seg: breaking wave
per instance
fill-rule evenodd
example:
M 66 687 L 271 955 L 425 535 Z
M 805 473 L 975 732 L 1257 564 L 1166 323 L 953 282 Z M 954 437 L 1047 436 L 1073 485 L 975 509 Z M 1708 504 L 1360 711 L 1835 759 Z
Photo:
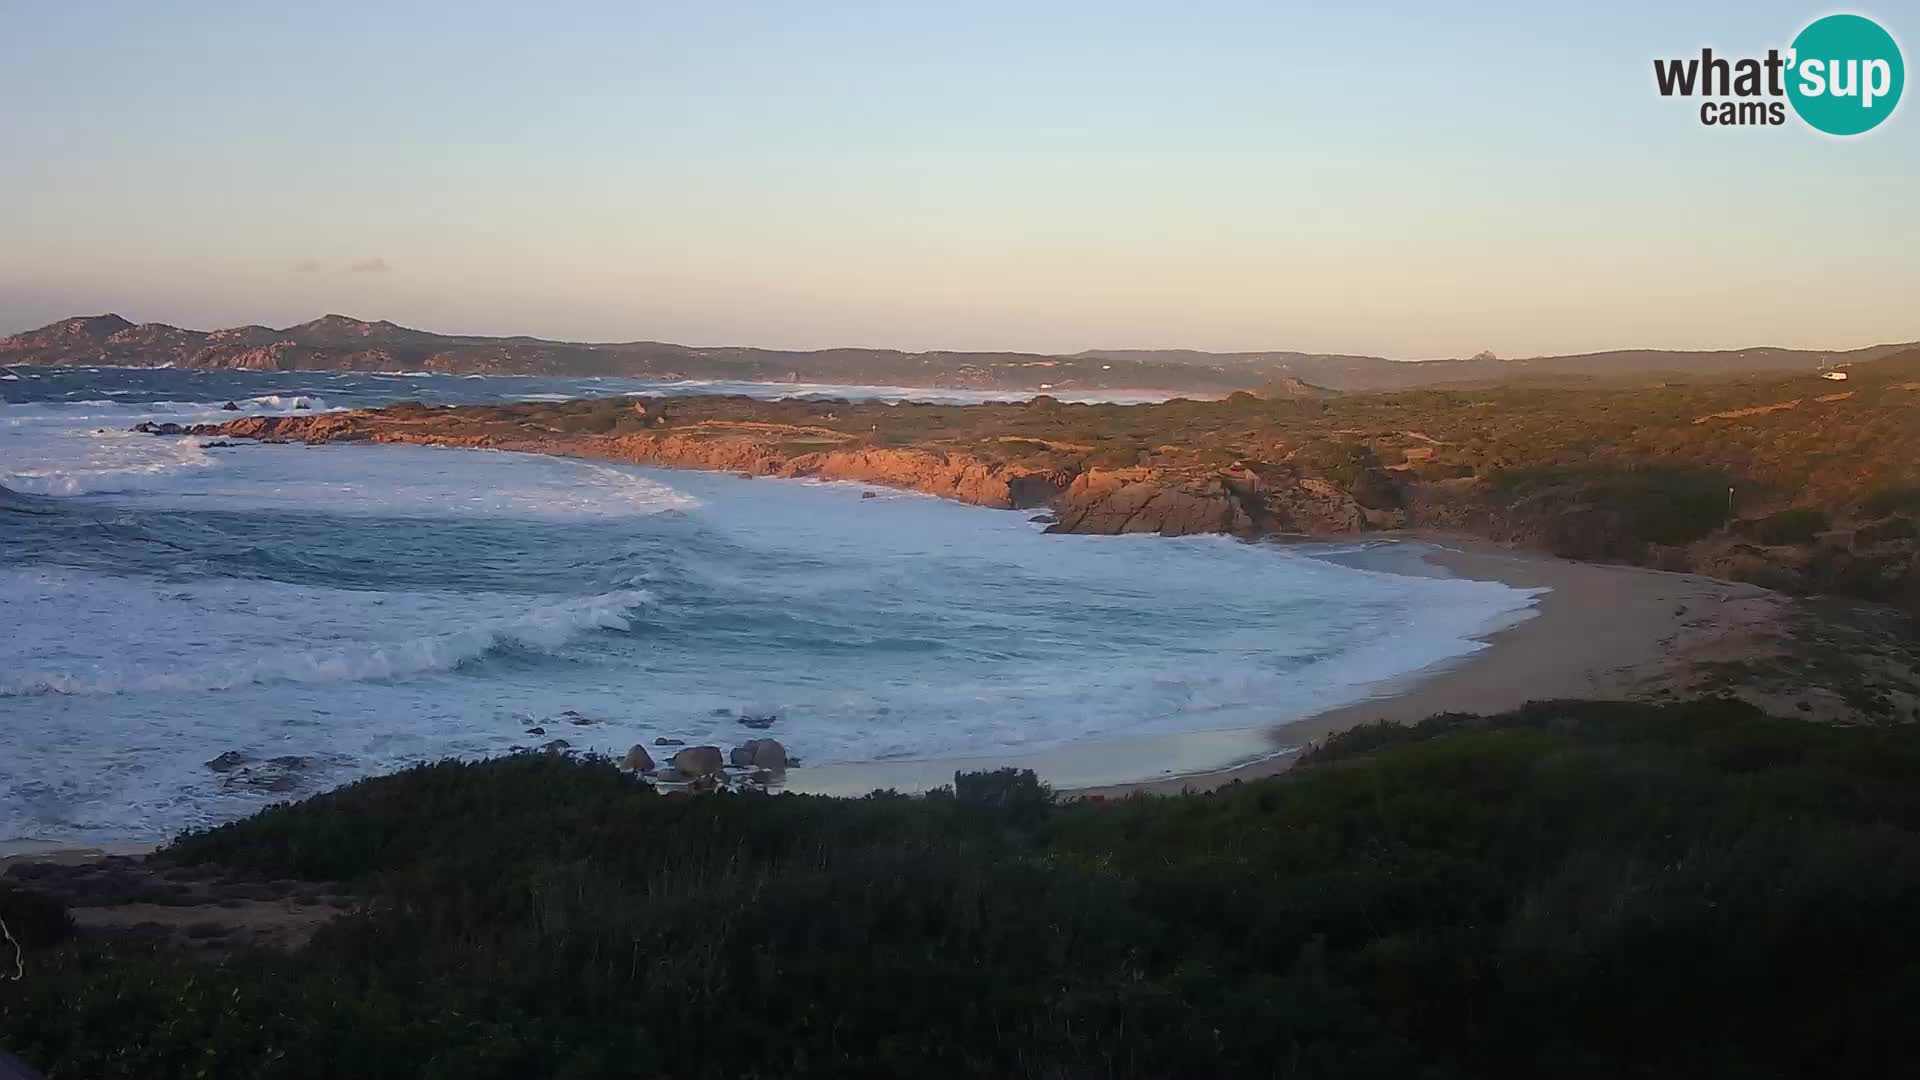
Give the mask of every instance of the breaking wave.
M 653 601 L 646 590 L 623 590 L 582 601 L 537 605 L 516 616 L 491 620 L 455 631 L 384 642 L 359 643 L 333 648 L 294 650 L 176 670 L 111 669 L 99 666 L 80 672 L 25 671 L 0 675 L 0 698 L 49 694 L 102 695 L 148 692 L 223 691 L 254 684 L 355 682 L 385 680 L 457 669 L 511 649 L 552 654 L 588 632 L 631 630 L 633 609 Z

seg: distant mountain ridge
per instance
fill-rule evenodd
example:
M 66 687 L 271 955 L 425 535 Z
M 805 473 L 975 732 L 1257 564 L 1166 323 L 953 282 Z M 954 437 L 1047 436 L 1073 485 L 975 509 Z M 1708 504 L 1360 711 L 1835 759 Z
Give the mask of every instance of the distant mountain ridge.
M 1248 388 L 1291 380 L 1314 387 L 1342 391 L 1411 389 L 1422 387 L 1495 383 L 1526 379 L 1554 382 L 1632 378 L 1714 378 L 1807 370 L 1872 361 L 1916 347 L 1920 342 L 1883 344 L 1850 350 L 1801 350 L 1767 347 L 1732 350 L 1624 350 L 1506 360 L 1486 354 L 1471 358 L 1399 362 L 1377 357 L 1280 352 L 1200 353 L 1184 350 L 1090 350 L 1075 357 L 1108 361 L 1128 360 L 1143 363 L 1183 363 L 1204 361 L 1222 372 L 1248 372 Z
M 427 371 L 454 374 L 526 374 L 894 385 L 1034 391 L 1156 389 L 1203 396 L 1281 386 L 1336 391 L 1363 391 L 1537 379 L 1561 381 L 1653 376 L 1704 377 L 1799 370 L 1871 360 L 1913 346 L 1911 342 L 1829 352 L 1770 348 L 1711 351 L 1632 350 L 1507 361 L 1485 354 L 1469 359 L 1408 362 L 1370 356 L 1289 352 L 1210 353 L 1187 350 L 1091 350 L 1071 355 L 845 348 L 806 351 L 732 347 L 701 348 L 660 342 L 584 343 L 533 338 L 448 335 L 334 314 L 280 330 L 255 324 L 203 332 L 107 314 L 69 318 L 0 341 L 0 363 L 57 366 L 115 366 L 258 370 Z

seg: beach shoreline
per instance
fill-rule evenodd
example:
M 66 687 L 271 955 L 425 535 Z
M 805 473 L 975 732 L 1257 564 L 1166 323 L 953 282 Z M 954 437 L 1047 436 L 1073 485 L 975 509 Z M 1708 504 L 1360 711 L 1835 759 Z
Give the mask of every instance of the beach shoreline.
M 1770 634 L 1781 619 L 1786 597 L 1754 585 L 1621 564 L 1586 563 L 1461 535 L 1417 531 L 1382 539 L 1389 549 L 1406 543 L 1434 572 L 1523 588 L 1544 588 L 1533 617 L 1490 632 L 1478 652 L 1383 683 L 1369 699 L 1273 726 L 1265 732 L 1274 752 L 1256 758 L 1195 773 L 1174 772 L 1152 779 L 1066 788 L 1062 793 L 1082 797 L 1116 797 L 1139 793 L 1174 794 L 1275 775 L 1291 767 L 1301 751 L 1331 735 L 1373 722 L 1412 724 L 1442 712 L 1498 713 L 1535 701 L 1561 698 L 1630 699 L 1658 696 L 1688 682 L 1695 664 L 1735 641 Z
M 1494 713 L 1549 698 L 1647 698 L 1683 681 L 1700 656 L 1728 652 L 1730 641 L 1771 630 L 1781 617 L 1784 596 L 1750 585 L 1626 565 L 1584 563 L 1461 535 L 1413 532 L 1372 537 L 1346 550 L 1318 551 L 1313 556 L 1359 569 L 1400 574 L 1428 574 L 1497 582 L 1521 589 L 1543 589 L 1528 616 L 1485 633 L 1480 651 L 1379 683 L 1365 700 L 1260 727 L 1081 740 L 1033 752 L 837 764 L 793 769 L 777 791 L 854 798 L 879 789 L 918 793 L 950 782 L 956 772 L 1030 767 L 1063 796 L 1108 798 L 1139 794 L 1175 794 L 1276 775 L 1289 769 L 1303 750 L 1333 734 L 1372 722 L 1411 724 L 1443 712 Z M 104 845 L 0 839 L 0 868 L 17 861 L 80 861 L 150 852 L 166 841 Z
M 1496 713 L 1534 701 L 1558 698 L 1644 698 L 1685 680 L 1695 659 L 1734 638 L 1768 630 L 1779 620 L 1784 597 L 1756 586 L 1626 565 L 1580 562 L 1464 536 L 1425 531 L 1370 538 L 1352 550 L 1315 555 L 1359 569 L 1493 581 L 1523 589 L 1544 589 L 1529 616 L 1486 632 L 1480 651 L 1382 682 L 1367 699 L 1259 728 L 1090 739 L 1027 754 L 1005 754 L 826 766 L 790 773 L 784 789 L 799 793 L 851 796 L 878 789 L 921 791 L 951 781 L 954 772 L 1012 767 L 1032 769 L 1064 796 L 1100 798 L 1199 791 L 1285 772 L 1307 747 L 1337 732 L 1374 722 L 1410 724 L 1444 712 Z

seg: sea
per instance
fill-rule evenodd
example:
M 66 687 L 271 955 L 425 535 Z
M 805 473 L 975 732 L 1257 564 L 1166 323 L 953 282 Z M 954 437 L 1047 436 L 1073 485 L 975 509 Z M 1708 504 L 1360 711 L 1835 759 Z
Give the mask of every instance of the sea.
M 1034 754 L 1087 740 L 1267 727 L 1366 698 L 1394 679 L 1474 653 L 1486 635 L 1530 615 L 1538 590 L 1364 566 L 1352 545 L 1245 543 L 1222 537 L 1050 536 L 1026 513 L 984 509 L 866 485 L 737 477 L 491 451 L 364 445 L 309 447 L 134 434 L 133 424 L 365 407 L 406 399 L 442 404 L 709 393 L 962 403 L 1021 395 L 906 388 L 497 376 L 10 367 L 0 370 L 0 842 L 147 843 L 414 762 L 518 753 L 564 740 L 566 752 L 616 754 L 661 739 L 728 746 L 765 733 L 808 766 Z M 1096 395 L 1085 400 L 1154 401 L 1145 393 Z

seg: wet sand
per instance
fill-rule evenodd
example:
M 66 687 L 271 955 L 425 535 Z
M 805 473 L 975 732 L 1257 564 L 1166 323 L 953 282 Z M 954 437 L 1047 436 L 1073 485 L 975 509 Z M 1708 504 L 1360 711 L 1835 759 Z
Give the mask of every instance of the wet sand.
M 1327 556 L 1346 565 L 1402 573 L 1433 573 L 1550 590 L 1537 600 L 1535 616 L 1486 636 L 1480 652 L 1382 684 L 1371 699 L 1261 728 L 1179 735 L 1087 740 L 1032 754 L 853 764 L 793 771 L 785 790 L 853 796 L 882 787 L 914 792 L 951 781 L 954 772 L 1006 767 L 1030 768 L 1064 794 L 1110 797 L 1142 792 L 1168 794 L 1278 774 L 1289 767 L 1302 749 L 1329 734 L 1376 721 L 1412 723 L 1441 712 L 1498 712 L 1546 698 L 1639 698 L 1655 685 L 1670 685 L 1704 654 L 1780 617 L 1780 596 L 1750 585 L 1628 566 L 1579 563 L 1472 539 L 1420 534 Z
M 878 762 L 795 769 L 787 775 L 784 791 L 855 796 L 886 787 L 910 793 L 951 782 L 954 772 L 1006 767 L 1032 768 L 1063 794 L 1104 796 L 1206 790 L 1221 784 L 1277 774 L 1290 766 L 1300 750 L 1334 732 L 1377 721 L 1412 723 L 1443 711 L 1496 712 L 1545 698 L 1640 698 L 1654 685 L 1673 685 L 1702 656 L 1741 652 L 1742 637 L 1779 620 L 1783 599 L 1766 589 L 1694 575 L 1569 561 L 1471 539 L 1420 534 L 1325 556 L 1348 565 L 1394 572 L 1445 574 L 1549 591 L 1537 600 L 1535 616 L 1488 635 L 1481 652 L 1380 685 L 1372 699 L 1261 728 L 1087 740 L 1031 754 Z M 0 874 L 11 861 L 85 860 L 152 850 L 147 845 L 78 849 L 50 843 L 0 841 Z
M 1488 648 L 1439 668 L 1413 673 L 1384 686 L 1374 698 L 1277 726 L 1266 733 L 1276 752 L 1256 760 L 1199 775 L 1170 774 L 1159 779 L 1076 787 L 1075 794 L 1114 796 L 1138 792 L 1175 793 L 1276 774 L 1288 768 L 1301 749 L 1334 733 L 1377 721 L 1410 724 L 1442 712 L 1500 712 L 1537 700 L 1560 698 L 1625 699 L 1647 696 L 1648 688 L 1680 681 L 1701 656 L 1779 620 L 1784 598 L 1763 588 L 1701 576 L 1626 566 L 1575 562 L 1472 539 L 1423 535 L 1417 556 L 1441 573 L 1521 587 L 1551 589 L 1537 601 L 1537 616 L 1484 638 Z
M 7 868 L 16 863 L 53 863 L 61 865 L 83 865 L 115 856 L 140 856 L 150 853 L 158 847 L 158 843 L 133 843 L 96 846 L 78 846 L 47 841 L 29 840 L 0 840 L 0 876 L 4 876 Z

